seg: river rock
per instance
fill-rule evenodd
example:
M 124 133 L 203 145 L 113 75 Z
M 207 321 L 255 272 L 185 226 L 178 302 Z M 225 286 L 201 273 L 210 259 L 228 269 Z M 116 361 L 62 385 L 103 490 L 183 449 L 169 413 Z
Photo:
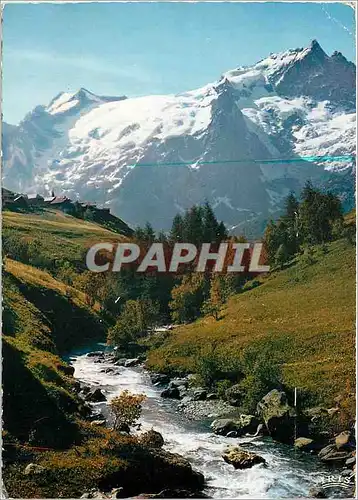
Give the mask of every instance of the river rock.
M 356 456 L 351 456 L 353 457 L 348 458 L 345 463 L 345 466 L 350 468 L 354 468 L 353 467 L 356 463 Z
M 108 367 L 108 368 L 101 369 L 100 372 L 100 373 L 113 374 L 119 373 L 117 369 L 112 367 Z
M 349 431 L 344 431 L 335 437 L 335 443 L 337 450 L 350 449 L 348 450 L 354 449 L 354 445 L 351 441 L 351 432 Z
M 164 390 L 161 392 L 161 396 L 162 398 L 173 399 L 180 399 L 180 392 L 178 387 L 168 387 L 168 388 Z
M 164 440 L 161 434 L 153 429 L 150 430 L 145 432 L 139 437 L 139 442 L 145 446 L 149 447 L 150 448 L 162 448 L 164 444 Z
M 185 458 L 178 454 L 168 452 L 162 449 L 150 449 L 151 454 L 143 468 L 145 474 L 136 474 L 136 476 L 131 478 L 127 473 L 122 477 L 123 481 L 127 481 L 129 486 L 135 482 L 138 488 L 142 489 L 142 491 L 161 491 L 164 489 L 183 489 L 193 492 L 197 492 L 202 490 L 204 486 L 204 476 L 200 473 L 192 469 L 190 462 Z
M 178 410 L 184 413 L 186 417 L 192 420 L 215 419 L 221 418 L 225 416 L 231 415 L 237 412 L 237 408 L 232 407 L 228 403 L 221 400 L 201 401 L 193 401 L 190 396 L 186 396 L 181 402 L 178 406 Z
M 266 426 L 265 428 L 264 424 L 260 423 L 257 427 L 256 432 L 255 431 L 254 437 L 259 436 L 265 435 L 267 433 Z
M 322 462 L 326 463 L 330 463 L 339 465 L 345 462 L 349 458 L 351 457 L 351 452 L 346 450 L 338 451 L 335 444 L 330 444 L 324 448 L 318 453 L 318 457 Z
M 312 449 L 312 445 L 314 442 L 312 439 L 303 437 L 298 437 L 294 442 L 294 447 L 298 449 L 306 451 L 310 451 Z
M 164 374 L 154 373 L 155 374 L 151 374 L 150 379 L 151 377 L 151 382 L 155 385 L 164 385 L 169 384 L 170 380 L 169 376 Z
M 168 387 L 171 388 L 175 388 L 183 387 L 187 389 L 189 384 L 188 385 L 188 381 L 185 377 L 181 379 L 178 378 L 176 379 L 171 380 Z
M 125 366 L 125 364 L 127 361 L 127 359 L 125 358 L 120 358 L 116 360 L 113 364 L 116 366 Z
M 73 376 L 75 371 L 75 369 L 73 366 L 66 364 L 67 365 L 59 364 L 57 365 L 57 369 L 66 375 L 71 376 Z
M 241 469 L 250 468 L 254 465 L 262 463 L 266 463 L 265 459 L 255 453 L 247 451 L 238 446 L 230 447 L 223 453 L 222 458 L 228 463 L 234 466 L 235 469 Z
M 326 493 L 324 489 L 318 486 L 314 486 L 310 488 L 309 493 L 309 497 L 314 498 L 328 498 Z
M 245 393 L 240 384 L 236 384 L 228 388 L 225 392 L 225 399 L 233 406 L 240 406 L 244 397 Z
M 212 431 L 216 434 L 225 436 L 230 432 L 236 432 L 236 428 L 235 421 L 231 419 L 217 419 L 212 422 L 211 427 Z
M 88 394 L 92 389 L 92 387 L 91 386 L 85 385 L 81 383 L 80 384 L 80 392 L 83 394 Z
M 288 403 L 286 394 L 282 391 L 273 388 L 258 404 L 257 407 L 257 413 L 263 420 L 271 437 L 276 440 L 285 443 L 292 443 L 294 432 L 294 421 L 295 411 Z
M 235 431 L 230 431 L 227 435 L 226 433 L 226 437 L 231 438 L 237 438 L 238 436 L 237 432 Z
M 203 389 L 196 389 L 193 394 L 193 400 L 196 401 L 204 401 L 207 397 L 207 391 Z
M 100 388 L 96 388 L 87 394 L 85 400 L 91 402 L 101 402 L 106 401 L 106 398 L 104 394 Z
M 209 393 L 206 398 L 207 401 L 217 400 L 218 398 L 217 394 L 213 393 Z
M 131 359 L 127 359 L 124 364 L 125 367 L 133 367 L 139 365 L 141 361 L 140 360 L 139 358 L 133 358 Z
M 46 471 L 45 467 L 42 466 L 34 463 L 31 463 L 27 465 L 24 471 L 24 475 L 36 475 L 44 473 Z
M 87 357 L 91 357 L 104 358 L 105 356 L 104 352 L 102 351 L 95 351 L 87 353 Z
M 247 433 L 251 433 L 255 432 L 259 424 L 258 420 L 255 416 L 242 414 L 236 419 L 218 419 L 211 423 L 211 427 L 214 433 L 225 436 L 232 432 L 236 433 L 235 437 L 243 435 Z

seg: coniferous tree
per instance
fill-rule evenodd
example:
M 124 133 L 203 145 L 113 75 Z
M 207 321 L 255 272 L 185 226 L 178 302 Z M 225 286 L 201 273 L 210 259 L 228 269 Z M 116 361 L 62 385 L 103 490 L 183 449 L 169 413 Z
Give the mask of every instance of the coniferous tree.
M 172 242 L 181 242 L 183 241 L 184 231 L 184 224 L 183 217 L 179 214 L 177 214 L 174 218 L 172 223 L 171 232 L 170 230 L 169 240 Z
M 219 224 L 218 229 L 218 241 L 220 242 L 226 240 L 228 237 L 228 235 L 226 227 L 223 221 L 222 220 Z
M 168 242 L 168 238 L 166 233 L 162 231 L 161 230 L 158 234 L 157 239 L 158 242 L 162 243 L 166 243 Z
M 203 242 L 203 225 L 202 221 L 203 213 L 203 208 L 197 205 L 194 205 L 186 212 L 184 218 L 183 223 L 184 229 L 183 233 L 184 241 L 192 244 L 198 245 Z
M 146 223 L 143 230 L 143 238 L 146 243 L 150 243 L 150 244 L 154 242 L 156 237 L 155 232 L 152 226 L 149 222 L 146 222 Z
M 206 201 L 203 208 L 203 228 L 202 230 L 203 242 L 212 243 L 217 242 L 219 237 L 219 225 L 212 208 L 210 204 Z

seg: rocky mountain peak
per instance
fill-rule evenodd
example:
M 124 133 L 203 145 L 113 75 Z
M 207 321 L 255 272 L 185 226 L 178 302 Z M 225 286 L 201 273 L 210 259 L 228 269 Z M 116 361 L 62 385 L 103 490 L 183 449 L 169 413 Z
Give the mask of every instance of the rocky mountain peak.
M 159 229 L 167 229 L 174 214 L 208 198 L 219 217 L 232 227 L 254 220 L 261 221 L 272 216 L 291 189 L 298 190 L 307 179 L 320 182 L 334 171 L 342 171 L 353 165 L 343 161 L 328 165 L 305 162 L 299 164 L 270 164 L 270 158 L 287 158 L 301 156 L 347 155 L 355 151 L 355 65 L 338 52 L 329 57 L 314 39 L 308 46 L 273 54 L 251 66 L 240 66 L 223 74 L 219 80 L 197 89 L 174 95 L 152 95 L 132 98 L 97 95 L 84 88 L 71 92 L 61 92 L 46 106 L 39 106 L 16 128 L 3 127 L 4 185 L 14 191 L 41 192 L 49 185 L 68 197 L 88 199 L 107 204 L 118 215 L 132 225 L 143 224 L 149 219 Z M 347 184 L 348 174 L 340 178 L 339 191 L 352 192 Z M 154 168 L 128 167 L 140 163 L 150 163 Z

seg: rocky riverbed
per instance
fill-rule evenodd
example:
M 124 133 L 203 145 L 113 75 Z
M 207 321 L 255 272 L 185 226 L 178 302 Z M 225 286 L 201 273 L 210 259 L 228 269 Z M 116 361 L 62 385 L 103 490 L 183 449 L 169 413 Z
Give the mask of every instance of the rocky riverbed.
M 348 437 L 341 436 L 338 444 L 334 441 L 321 448 L 321 456 L 312 455 L 308 436 L 300 436 L 296 446 L 279 443 L 266 434 L 271 433 L 277 438 L 280 433 L 285 433 L 290 425 L 291 409 L 279 390 L 269 397 L 276 403 L 276 411 L 281 411 L 282 430 L 278 430 L 277 420 L 272 413 L 272 408 L 267 399 L 261 402 L 261 416 L 239 416 L 237 408 L 218 399 L 216 395 L 190 386 L 190 379 L 170 380 L 166 376 L 149 374 L 143 367 L 139 359 L 125 360 L 116 358 L 110 353 L 97 352 L 72 356 L 71 360 L 84 397 L 90 404 L 100 425 L 110 425 L 110 416 L 108 410 L 108 401 L 126 389 L 134 393 L 143 393 L 148 397 L 144 403 L 140 430 L 156 429 L 164 437 L 164 450 L 177 453 L 188 459 L 193 468 L 204 475 L 206 483 L 204 492 L 207 496 L 217 498 L 278 498 L 307 497 L 310 493 L 317 496 L 328 495 L 328 488 L 324 492 L 321 487 L 333 475 L 339 477 L 350 474 L 355 460 Z M 335 467 L 328 469 L 326 465 L 335 454 L 334 459 L 329 462 Z

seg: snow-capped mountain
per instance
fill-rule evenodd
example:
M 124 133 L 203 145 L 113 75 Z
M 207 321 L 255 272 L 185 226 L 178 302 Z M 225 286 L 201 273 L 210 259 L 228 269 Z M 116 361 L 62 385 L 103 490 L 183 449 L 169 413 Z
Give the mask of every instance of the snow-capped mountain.
M 175 213 L 208 198 L 219 216 L 231 227 L 242 228 L 243 223 L 265 220 L 279 209 L 283 199 L 291 189 L 298 190 L 307 179 L 329 186 L 342 194 L 347 205 L 354 203 L 353 161 L 343 159 L 326 162 L 271 162 L 266 160 L 316 156 L 342 156 L 355 152 L 355 65 L 336 52 L 330 58 L 314 40 L 309 47 L 274 54 L 250 67 L 240 67 L 223 74 L 218 81 L 195 90 L 176 95 L 155 95 L 135 98 L 98 96 L 84 89 L 74 93 L 60 93 L 47 106 L 38 106 L 17 126 L 5 125 L 3 130 L 4 186 L 14 190 L 25 192 L 47 192 L 53 189 L 74 198 L 88 199 L 111 206 L 115 213 L 132 225 L 142 224 L 149 219 L 156 228 L 167 229 Z

